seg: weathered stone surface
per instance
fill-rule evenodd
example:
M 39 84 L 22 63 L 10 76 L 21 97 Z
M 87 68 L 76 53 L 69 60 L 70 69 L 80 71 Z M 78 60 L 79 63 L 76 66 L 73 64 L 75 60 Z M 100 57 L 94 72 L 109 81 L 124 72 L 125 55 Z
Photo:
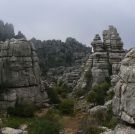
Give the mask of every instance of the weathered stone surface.
M 113 110 L 114 114 L 118 116 L 124 121 L 130 124 L 135 124 L 135 49 L 132 49 L 126 56 L 124 60 L 123 60 L 121 64 L 120 73 L 119 75 L 120 79 L 117 83 L 115 87 L 115 96 L 113 100 Z
M 104 112 L 106 115 L 107 110 L 107 106 L 96 106 L 90 109 L 89 110 L 90 115 L 91 114 L 95 114 L 99 112 Z
M 81 74 L 80 78 L 77 83 L 77 84 L 74 89 L 74 92 L 77 92 L 75 91 L 79 89 L 80 91 L 80 89 L 84 90 L 85 89 L 87 85 L 87 81 L 86 76 L 88 72 L 89 72 L 92 67 L 92 55 L 90 55 L 87 60 L 85 64 L 84 65 L 82 70 L 83 70 Z
M 7 127 L 1 129 L 1 134 L 28 134 L 28 132 L 26 131 L 24 131 L 20 129 L 15 129 Z
M 47 97 L 46 91 L 42 85 L 40 77 L 40 69 L 38 63 L 38 59 L 34 48 L 32 43 L 23 39 L 18 40 L 12 39 L 10 40 L 0 44 L 0 83 L 1 85 L 5 85 L 7 91 L 1 91 L 0 96 L 0 107 L 6 109 L 7 107 L 14 106 L 16 102 L 21 103 L 25 102 L 32 103 L 40 105 L 46 101 Z
M 104 51 L 103 47 L 103 43 L 99 35 L 100 34 L 96 34 L 94 38 L 92 43 L 90 44 L 93 46 L 94 52 L 99 52 L 102 51 L 100 52 Z
M 92 87 L 96 85 L 97 84 L 104 82 L 106 79 L 107 78 L 111 76 L 109 75 L 116 75 L 118 74 L 121 63 L 120 63 L 122 59 L 123 59 L 125 55 L 125 51 L 123 49 L 123 44 L 115 27 L 111 26 L 109 26 L 109 29 L 104 31 L 103 34 L 103 42 L 102 42 L 100 37 L 98 36 L 100 35 L 96 35 L 92 43 L 91 44 L 93 47 L 94 53 L 92 54 L 93 56 L 92 72 L 92 81 L 93 79 Z
M 125 51 L 123 48 L 123 44 L 119 35 L 116 28 L 112 26 L 109 26 L 109 29 L 104 31 L 103 32 L 103 42 L 98 34 L 96 34 L 91 44 L 93 47 L 93 53 L 89 58 L 87 63 L 89 64 L 86 67 L 86 72 L 82 74 L 75 89 L 79 88 L 78 87 L 82 89 L 88 86 L 89 88 L 90 89 L 96 85 L 106 81 L 110 79 L 111 75 L 114 75 L 114 80 L 113 78 L 112 82 L 114 86 L 118 79 L 116 77 L 117 73 L 118 74 L 121 63 L 121 61 L 124 57 L 126 52 Z M 87 85 L 85 75 L 88 71 L 91 73 L 91 79 L 90 81 L 91 85 Z M 82 84 L 84 86 L 78 86 Z
M 108 60 L 108 57 L 106 52 L 95 52 L 93 55 L 93 65 L 91 70 L 92 74 L 92 87 L 94 87 L 94 86 L 103 82 L 109 77 L 109 69 L 108 71 L 109 64 L 107 60 Z
M 101 133 L 102 134 L 135 134 L 135 129 L 128 126 L 122 125 L 117 125 L 115 129 L 111 131 L 111 130 Z

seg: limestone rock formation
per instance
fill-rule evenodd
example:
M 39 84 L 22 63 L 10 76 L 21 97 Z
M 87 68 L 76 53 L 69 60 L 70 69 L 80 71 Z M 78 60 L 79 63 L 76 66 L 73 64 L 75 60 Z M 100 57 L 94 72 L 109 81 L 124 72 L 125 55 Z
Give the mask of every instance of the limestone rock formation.
M 113 108 L 114 114 L 120 117 L 120 119 L 130 124 L 135 124 L 135 48 L 128 53 L 122 62 L 121 65 L 119 77 L 119 81 L 117 83 L 115 87 L 115 96 L 113 100 Z
M 109 75 L 114 75 L 118 74 L 120 66 L 120 63 L 123 58 L 125 54 L 125 52 L 123 48 L 123 44 L 119 35 L 116 28 L 112 26 L 109 26 L 109 29 L 103 31 L 103 41 L 102 43 L 101 38 L 96 35 L 92 43 L 91 43 L 93 47 L 94 51 L 93 56 L 93 65 L 92 69 L 93 79 L 93 85 L 100 83 L 106 79 L 107 78 L 111 76 Z
M 84 90 L 86 87 L 88 83 L 87 82 L 86 76 L 87 74 L 90 70 L 92 66 L 92 57 L 93 56 L 89 55 L 88 59 L 87 59 L 85 64 L 83 64 L 83 69 L 81 70 L 83 70 L 81 74 L 80 78 L 77 83 L 77 84 L 74 89 L 75 93 L 76 91 L 76 90 L 80 89 Z
M 125 54 L 125 50 L 123 48 L 123 42 L 122 42 L 118 32 L 117 33 L 117 29 L 113 26 L 109 26 L 109 29 L 108 30 L 104 30 L 103 33 L 103 44 L 106 51 L 108 52 L 109 62 L 112 66 L 112 73 L 113 75 L 118 74 L 120 66 L 120 63 L 123 58 L 124 58 Z
M 89 47 L 87 47 L 83 44 L 77 41 L 76 39 L 70 37 L 68 38 L 67 38 L 65 42 L 64 42 L 60 40 L 51 40 L 43 41 L 37 40 L 33 38 L 31 41 L 32 41 L 36 49 L 39 59 L 39 64 L 42 71 L 42 75 L 45 80 L 47 84 L 47 85 L 52 87 L 55 83 L 56 85 L 57 80 L 62 80 L 65 84 L 66 82 L 67 86 L 71 88 L 71 90 L 75 87 L 77 82 L 80 77 L 81 72 L 83 72 L 81 65 L 86 62 L 88 56 L 86 56 L 91 54 L 91 48 Z
M 47 99 L 47 95 L 43 85 L 42 85 L 40 77 L 40 69 L 38 63 L 38 58 L 35 52 L 35 48 L 34 48 L 32 43 L 24 39 L 17 40 L 13 39 L 12 39 L 5 42 L 0 42 L 0 107 L 1 109 L 5 109 L 9 107 L 13 107 L 16 103 L 21 103 L 25 102 L 26 103 L 28 102 L 33 103 L 38 105 L 42 105 Z
M 94 87 L 94 86 L 112 78 L 111 77 L 115 76 L 113 80 L 116 80 L 116 75 L 118 74 L 121 63 L 121 61 L 124 57 L 126 52 L 125 51 L 123 48 L 123 44 L 119 35 L 116 28 L 113 26 L 109 26 L 109 29 L 103 31 L 103 42 L 101 39 L 99 35 L 100 34 L 96 34 L 91 44 L 93 48 L 94 53 L 90 55 L 84 67 L 84 71 L 85 70 L 82 74 L 80 80 L 79 78 L 77 86 L 73 89 L 75 90 L 79 88 L 81 88 L 85 89 L 86 85 L 87 85 L 85 75 L 88 71 L 91 73 L 91 85 L 88 86 Z M 81 86 L 82 85 L 84 86 Z

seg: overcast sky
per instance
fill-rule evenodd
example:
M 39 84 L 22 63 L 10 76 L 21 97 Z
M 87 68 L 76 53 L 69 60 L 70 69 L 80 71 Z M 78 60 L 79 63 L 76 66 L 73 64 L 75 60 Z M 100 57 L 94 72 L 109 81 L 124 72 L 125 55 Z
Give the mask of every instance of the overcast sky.
M 60 39 L 64 41 L 67 37 L 73 37 L 85 44 L 89 45 L 93 38 L 96 33 L 102 34 L 102 31 L 108 27 L 108 25 L 112 25 L 116 26 L 121 36 L 126 48 L 135 47 L 135 0 L 0 0 L 0 17 L 3 21 L 13 23 L 16 31 L 20 30 L 26 35 L 28 39 L 35 37 L 42 40 L 53 39 Z

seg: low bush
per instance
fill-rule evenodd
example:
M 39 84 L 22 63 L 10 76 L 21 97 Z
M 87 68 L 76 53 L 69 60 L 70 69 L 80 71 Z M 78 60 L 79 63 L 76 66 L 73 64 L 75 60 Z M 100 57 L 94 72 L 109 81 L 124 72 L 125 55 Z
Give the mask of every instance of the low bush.
M 42 117 L 42 118 L 37 117 L 31 118 L 22 118 L 14 116 L 9 116 L 11 117 L 5 118 L 3 119 L 4 127 L 8 127 L 7 126 L 9 127 L 18 129 L 19 128 L 21 124 L 26 124 L 28 125 L 28 129 L 27 129 L 29 134 L 59 134 L 59 133 L 62 128 L 60 124 L 56 121 L 55 122 L 53 121 L 48 120 Z
M 8 110 L 8 114 L 11 115 L 17 116 L 20 117 L 33 117 L 34 115 L 35 110 L 36 112 L 36 107 L 34 105 L 30 104 L 19 104 L 21 105 L 17 105 L 13 108 L 14 107 L 9 107 Z
M 34 133 L 37 134 L 59 134 L 60 133 L 60 129 L 61 129 L 59 124 L 58 123 L 47 120 L 41 120 L 34 123 L 38 124 L 37 125 L 36 130 Z
M 61 82 L 58 82 L 54 88 L 54 90 L 56 90 L 59 95 L 63 98 L 66 98 L 69 92 L 70 94 L 71 90 L 64 82 L 60 81 Z
M 78 97 L 84 96 L 87 92 L 86 93 L 86 89 L 82 89 L 80 88 L 75 91 L 75 96 Z
M 108 89 L 109 91 L 110 85 L 110 84 L 106 82 L 105 82 L 103 83 L 102 83 L 98 85 L 95 86 L 92 90 L 87 97 L 87 101 L 95 104 L 96 105 L 103 105 L 105 102 L 107 94 Z
M 74 111 L 74 101 L 70 99 L 66 99 L 62 102 L 61 103 L 59 109 L 62 114 L 67 115 L 73 115 Z
M 50 100 L 50 103 L 55 104 L 59 104 L 60 102 L 60 100 L 56 90 L 52 88 L 48 88 L 47 91 L 48 96 Z
M 61 117 L 60 111 L 56 109 L 49 109 L 46 114 L 44 118 L 50 121 L 59 122 L 59 121 Z

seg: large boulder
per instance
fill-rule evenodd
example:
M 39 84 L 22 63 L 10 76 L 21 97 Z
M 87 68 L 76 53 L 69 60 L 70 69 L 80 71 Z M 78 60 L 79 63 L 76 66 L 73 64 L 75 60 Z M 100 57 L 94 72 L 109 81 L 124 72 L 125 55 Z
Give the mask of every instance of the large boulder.
M 17 40 L 13 39 L 10 40 L 5 42 L 0 42 L 0 108 L 2 109 L 6 109 L 9 107 L 14 107 L 16 103 L 20 104 L 21 103 L 33 103 L 38 105 L 42 105 L 47 99 L 47 95 L 44 87 L 42 83 L 41 84 L 40 74 L 40 70 L 38 62 L 38 58 L 32 43 L 24 39 Z
M 120 70 L 119 77 L 120 78 L 115 87 L 115 96 L 113 100 L 113 111 L 115 115 L 116 115 L 122 120 L 130 124 L 135 124 L 135 48 L 134 48 L 127 54 L 123 61 L 122 61 Z

